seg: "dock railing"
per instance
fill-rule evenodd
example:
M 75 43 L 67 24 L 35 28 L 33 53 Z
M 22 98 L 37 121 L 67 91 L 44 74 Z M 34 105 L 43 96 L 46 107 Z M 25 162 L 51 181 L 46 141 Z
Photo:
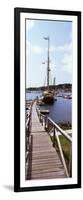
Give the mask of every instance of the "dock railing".
M 49 134 L 51 138 L 53 143 L 53 147 L 56 148 L 57 152 L 58 150 L 59 155 L 64 167 L 65 171 L 67 177 L 71 177 L 72 175 L 72 137 L 65 132 L 67 131 L 65 131 L 56 124 L 51 118 L 46 115 L 40 113 L 42 112 L 40 110 L 37 106 L 36 109 L 40 122 L 44 127 L 45 129 Z M 62 136 L 62 140 L 66 140 L 65 141 L 68 146 L 67 153 L 67 156 L 66 153 L 64 150 L 61 140 L 61 136 Z
M 33 102 L 31 102 L 30 105 L 28 104 L 29 106 L 28 115 L 26 111 L 26 123 L 25 127 L 26 131 L 26 139 L 25 137 L 26 145 L 26 163 L 28 160 L 28 156 L 30 144 L 30 138 L 31 124 L 31 118 L 32 106 Z M 26 106 L 26 110 L 28 108 L 27 104 Z

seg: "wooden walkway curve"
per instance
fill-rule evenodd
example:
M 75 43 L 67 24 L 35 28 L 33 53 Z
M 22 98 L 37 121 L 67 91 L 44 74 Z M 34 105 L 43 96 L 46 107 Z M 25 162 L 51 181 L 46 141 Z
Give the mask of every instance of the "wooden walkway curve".
M 27 179 L 40 179 L 65 178 L 66 176 L 64 168 L 58 154 L 57 153 L 55 149 L 52 144 L 51 140 L 48 134 L 44 129 L 44 127 L 40 124 L 38 116 L 36 111 L 36 107 L 35 102 L 32 107 L 32 124 L 30 138 L 30 145 L 29 160 L 29 164 L 27 172 Z

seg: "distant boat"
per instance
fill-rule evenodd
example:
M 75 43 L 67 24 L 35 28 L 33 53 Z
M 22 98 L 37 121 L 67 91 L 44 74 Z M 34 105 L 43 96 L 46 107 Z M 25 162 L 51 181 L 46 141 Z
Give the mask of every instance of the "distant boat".
M 40 110 L 40 113 L 43 114 L 49 114 L 49 110 L 45 110 L 47 109 L 43 110 Z
M 72 95 L 63 95 L 63 98 L 68 99 L 72 99 Z

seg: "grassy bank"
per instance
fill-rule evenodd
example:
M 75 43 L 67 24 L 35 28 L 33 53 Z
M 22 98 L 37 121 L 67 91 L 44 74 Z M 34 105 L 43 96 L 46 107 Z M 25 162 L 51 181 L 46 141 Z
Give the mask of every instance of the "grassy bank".
M 68 141 L 63 135 L 59 135 L 59 138 L 63 152 L 65 160 L 68 170 L 69 172 L 69 168 L 70 156 L 70 151 L 72 147 L 71 144 L 72 143 Z M 58 123 L 59 127 L 60 127 L 64 130 L 72 129 L 72 124 L 69 122 L 64 122 L 66 121 Z M 58 145 L 56 138 L 56 134 L 55 137 L 55 144 L 56 150 L 61 160 L 61 158 L 60 153 Z M 51 122 L 49 125 L 48 131 L 49 133 L 49 131 L 52 127 L 52 126 Z M 54 140 L 53 136 L 50 136 L 53 143 L 54 143 L 53 138 Z
M 70 156 L 70 152 L 71 144 L 63 135 L 59 135 L 59 137 L 61 145 L 65 159 L 68 170 L 69 170 L 69 166 Z M 56 150 L 59 156 L 60 156 L 60 154 L 57 142 L 56 137 L 55 138 L 55 142 Z M 51 138 L 53 143 L 53 136 Z M 60 158 L 61 160 L 61 157 Z
M 66 121 L 58 123 L 59 126 L 64 130 L 72 129 L 72 124 L 69 122 L 64 122 Z

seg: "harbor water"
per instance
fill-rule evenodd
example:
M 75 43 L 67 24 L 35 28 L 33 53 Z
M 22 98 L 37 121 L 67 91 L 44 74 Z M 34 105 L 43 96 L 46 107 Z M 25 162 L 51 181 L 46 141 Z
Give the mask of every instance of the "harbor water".
M 39 107 L 42 109 L 48 109 L 49 111 L 49 112 L 48 116 L 52 118 L 52 120 L 56 122 L 57 123 L 68 122 L 72 123 L 72 99 L 62 98 L 64 97 L 60 95 L 60 96 L 55 97 L 57 98 L 57 101 L 53 101 L 55 102 L 51 105 L 46 105 Z M 26 100 L 33 100 L 37 97 L 40 97 L 41 96 L 41 92 L 35 91 L 36 92 L 32 91 L 31 92 L 27 92 L 26 95 Z

